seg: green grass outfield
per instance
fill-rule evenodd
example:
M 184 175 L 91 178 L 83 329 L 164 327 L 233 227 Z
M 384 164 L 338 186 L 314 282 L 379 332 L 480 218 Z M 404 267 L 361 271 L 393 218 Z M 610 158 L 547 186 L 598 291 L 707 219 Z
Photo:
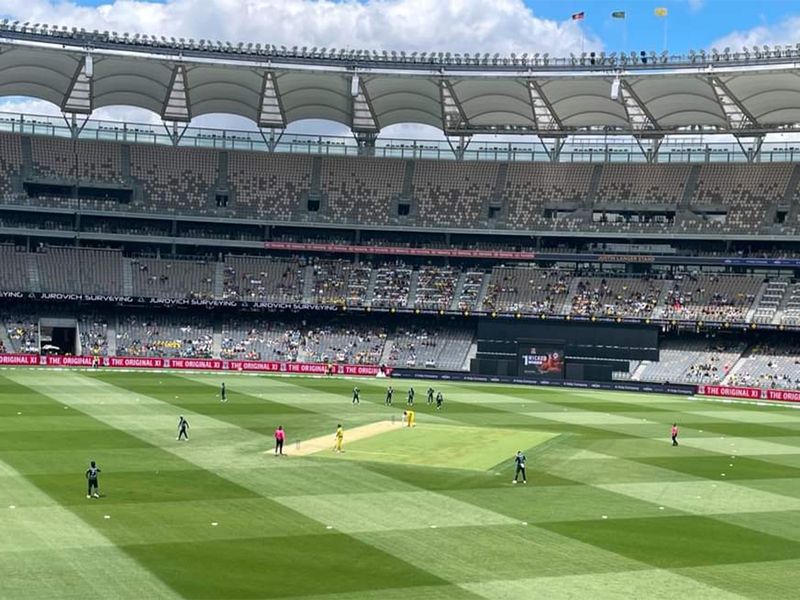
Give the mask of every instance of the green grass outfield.
M 339 421 L 349 428 L 401 416 L 408 381 L 394 380 L 396 407 L 383 407 L 386 380 L 360 380 L 362 405 L 350 405 L 353 380 L 237 375 L 82 372 L 19 369 L 0 371 L 0 599 L 250 599 L 289 598 L 313 600 L 644 598 L 797 598 L 800 587 L 800 410 L 621 393 L 451 383 L 434 385 L 446 396 L 442 412 L 417 402 L 417 429 L 391 431 L 345 445 L 346 453 L 291 457 L 295 441 L 331 435 Z M 100 500 L 86 500 L 84 472 L 91 458 L 102 468 Z M 528 486 L 511 486 L 513 452 L 521 447 L 528 454 Z M 282 459 L 268 455 L 276 425 L 287 428 L 289 456 Z M 180 413 L 191 422 L 189 443 L 177 443 L 175 427 Z M 673 420 L 681 426 L 681 446 L 672 448 L 668 434 Z M 216 396 L 221 380 L 227 382 L 229 402 L 221 404 Z M 417 381 L 418 396 L 429 384 Z

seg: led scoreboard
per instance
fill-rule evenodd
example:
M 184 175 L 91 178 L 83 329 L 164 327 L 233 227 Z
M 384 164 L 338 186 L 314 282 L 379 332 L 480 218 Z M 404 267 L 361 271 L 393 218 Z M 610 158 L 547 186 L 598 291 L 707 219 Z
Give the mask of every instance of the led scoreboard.
M 533 340 L 519 340 L 517 349 L 518 363 L 518 375 L 539 378 L 563 379 L 565 363 L 564 358 L 564 342 Z

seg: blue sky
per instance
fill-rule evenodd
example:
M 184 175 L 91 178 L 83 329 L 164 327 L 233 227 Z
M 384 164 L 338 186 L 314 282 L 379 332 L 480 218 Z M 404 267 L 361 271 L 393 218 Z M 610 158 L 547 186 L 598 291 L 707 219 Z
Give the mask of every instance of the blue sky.
M 690 49 L 709 48 L 714 41 L 724 37 L 735 31 L 746 31 L 758 26 L 775 26 L 789 18 L 800 14 L 800 0 L 664 0 L 660 1 L 640 0 L 527 0 L 527 4 L 537 16 L 552 19 L 564 19 L 574 12 L 585 11 L 584 28 L 602 39 L 609 49 L 615 50 L 622 47 L 625 25 L 627 29 L 627 48 L 661 48 L 664 22 L 653 14 L 656 7 L 665 7 L 668 11 L 667 23 L 668 45 L 671 50 L 681 52 Z M 625 22 L 610 18 L 611 11 L 625 10 L 627 17 Z M 800 43 L 800 31 L 796 39 Z

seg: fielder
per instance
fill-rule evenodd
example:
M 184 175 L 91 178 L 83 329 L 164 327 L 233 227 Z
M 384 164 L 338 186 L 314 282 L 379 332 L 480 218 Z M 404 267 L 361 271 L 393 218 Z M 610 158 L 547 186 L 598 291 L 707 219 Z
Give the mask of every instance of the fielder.
M 341 424 L 339 424 L 336 431 L 335 436 L 335 440 L 334 451 L 339 453 L 343 452 L 342 448 L 343 438 L 343 428 Z
M 352 404 L 356 405 L 361 403 L 360 402 L 360 390 L 358 387 L 354 387 L 353 390 Z
M 101 470 L 96 464 L 95 461 L 91 461 L 90 466 L 87 470 L 85 475 L 88 482 L 87 499 L 93 498 L 100 498 L 98 491 L 98 476 Z
M 187 420 L 182 416 L 180 416 L 178 426 L 178 435 L 177 439 L 179 442 L 183 438 L 188 442 L 188 433 L 189 425 Z
M 386 406 L 390 406 L 392 405 L 393 397 L 393 387 L 389 386 L 386 392 L 385 403 Z
M 227 395 L 225 383 L 224 382 L 221 384 L 220 395 L 220 401 L 223 402 L 227 402 Z
M 525 466 L 526 458 L 520 449 L 516 454 L 514 458 L 515 468 L 515 474 L 514 478 L 511 483 L 515 484 L 518 483 L 518 479 L 521 474 L 524 485 L 527 483 Z
M 415 392 L 413 387 L 410 387 L 407 394 L 407 405 L 409 406 L 413 406 L 414 402 L 414 398 Z
M 436 409 L 439 410 L 441 409 L 443 402 L 443 395 L 441 391 L 439 391 L 436 396 L 436 401 L 435 399 L 436 405 Z
M 434 390 L 431 386 L 427 390 L 427 404 L 429 405 L 433 404 L 434 400 Z

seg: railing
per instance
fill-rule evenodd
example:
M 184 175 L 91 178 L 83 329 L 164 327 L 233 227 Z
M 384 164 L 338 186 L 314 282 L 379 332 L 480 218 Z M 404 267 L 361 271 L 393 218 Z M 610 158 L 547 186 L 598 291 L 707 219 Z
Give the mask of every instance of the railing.
M 337 156 L 357 156 L 363 153 L 352 136 L 285 134 L 280 135 L 258 130 L 235 130 L 187 127 L 176 143 L 180 147 Z M 719 141 L 720 134 L 682 134 L 665 138 L 655 152 L 655 163 L 716 163 L 747 162 L 748 152 L 734 141 Z M 558 155 L 558 163 L 645 163 L 651 158 L 653 150 L 629 137 L 597 135 L 587 137 L 575 136 L 568 138 Z M 170 146 L 174 144 L 172 134 L 162 123 L 134 123 L 89 119 L 77 135 L 79 140 L 133 143 Z M 530 162 L 551 162 L 551 150 L 534 136 L 528 138 L 536 141 L 508 141 L 485 136 L 474 136 L 462 155 L 464 160 Z M 457 155 L 446 140 L 426 140 L 380 137 L 371 151 L 372 155 L 385 158 L 455 160 Z M 13 114 L 0 112 L 0 132 L 66 138 L 73 138 L 73 129 L 59 116 Z M 800 162 L 800 142 L 782 142 L 765 142 L 755 157 L 755 162 Z

